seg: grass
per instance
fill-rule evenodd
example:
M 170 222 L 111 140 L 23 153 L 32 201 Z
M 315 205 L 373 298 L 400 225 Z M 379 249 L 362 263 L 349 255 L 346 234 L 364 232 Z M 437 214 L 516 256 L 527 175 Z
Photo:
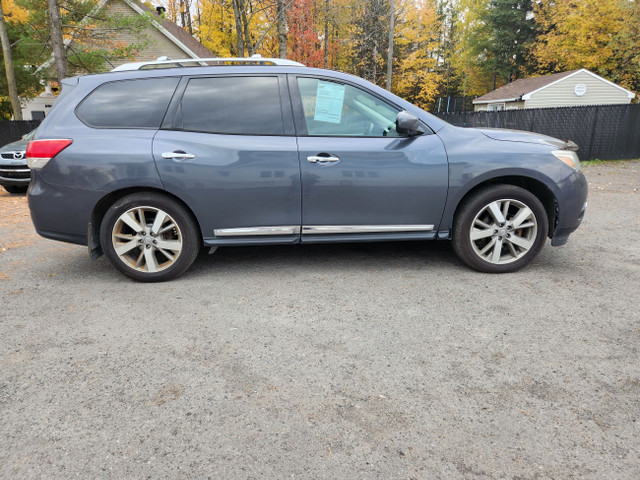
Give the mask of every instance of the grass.
M 590 160 L 582 161 L 581 159 L 580 164 L 583 166 L 592 166 L 610 164 L 608 165 L 617 164 L 625 164 L 634 161 L 638 161 L 639 159 L 619 159 L 611 160 L 593 159 L 595 160 Z

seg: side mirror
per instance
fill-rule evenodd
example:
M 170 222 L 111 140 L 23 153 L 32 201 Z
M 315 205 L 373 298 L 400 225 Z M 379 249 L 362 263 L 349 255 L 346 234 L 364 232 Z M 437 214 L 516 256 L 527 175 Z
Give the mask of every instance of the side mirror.
M 419 119 L 410 113 L 406 111 L 402 111 L 397 114 L 396 120 L 396 130 L 398 134 L 411 137 L 420 135 L 424 133 L 424 130 L 420 127 L 419 123 Z

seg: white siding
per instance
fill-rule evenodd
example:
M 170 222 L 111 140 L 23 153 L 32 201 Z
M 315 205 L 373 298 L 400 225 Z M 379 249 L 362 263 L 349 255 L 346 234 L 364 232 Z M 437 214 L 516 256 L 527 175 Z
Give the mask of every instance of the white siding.
M 585 72 L 580 72 L 576 74 L 561 80 L 557 83 L 543 89 L 536 93 L 532 94 L 531 99 L 526 101 L 526 108 L 539 108 L 568 106 L 591 105 L 614 104 L 628 104 L 631 100 L 628 96 L 627 92 L 613 86 Z M 577 96 L 574 91 L 576 85 L 581 84 L 586 85 L 586 93 L 581 96 Z

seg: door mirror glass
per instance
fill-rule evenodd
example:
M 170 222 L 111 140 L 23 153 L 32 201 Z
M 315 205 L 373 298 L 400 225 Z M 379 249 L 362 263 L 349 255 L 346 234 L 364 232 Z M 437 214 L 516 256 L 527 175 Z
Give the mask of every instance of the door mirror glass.
M 406 111 L 401 111 L 403 112 L 399 112 L 396 118 L 396 131 L 401 135 L 410 137 L 420 135 L 424 133 L 424 130 L 420 127 L 418 118 Z

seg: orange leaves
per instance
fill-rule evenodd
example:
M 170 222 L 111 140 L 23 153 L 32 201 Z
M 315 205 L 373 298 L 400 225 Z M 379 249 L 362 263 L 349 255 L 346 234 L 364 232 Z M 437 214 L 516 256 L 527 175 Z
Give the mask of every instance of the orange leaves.
M 29 12 L 25 9 L 16 4 L 14 0 L 2 0 L 2 9 L 4 14 L 5 20 L 9 23 L 17 24 L 18 23 L 25 23 L 29 16 Z

